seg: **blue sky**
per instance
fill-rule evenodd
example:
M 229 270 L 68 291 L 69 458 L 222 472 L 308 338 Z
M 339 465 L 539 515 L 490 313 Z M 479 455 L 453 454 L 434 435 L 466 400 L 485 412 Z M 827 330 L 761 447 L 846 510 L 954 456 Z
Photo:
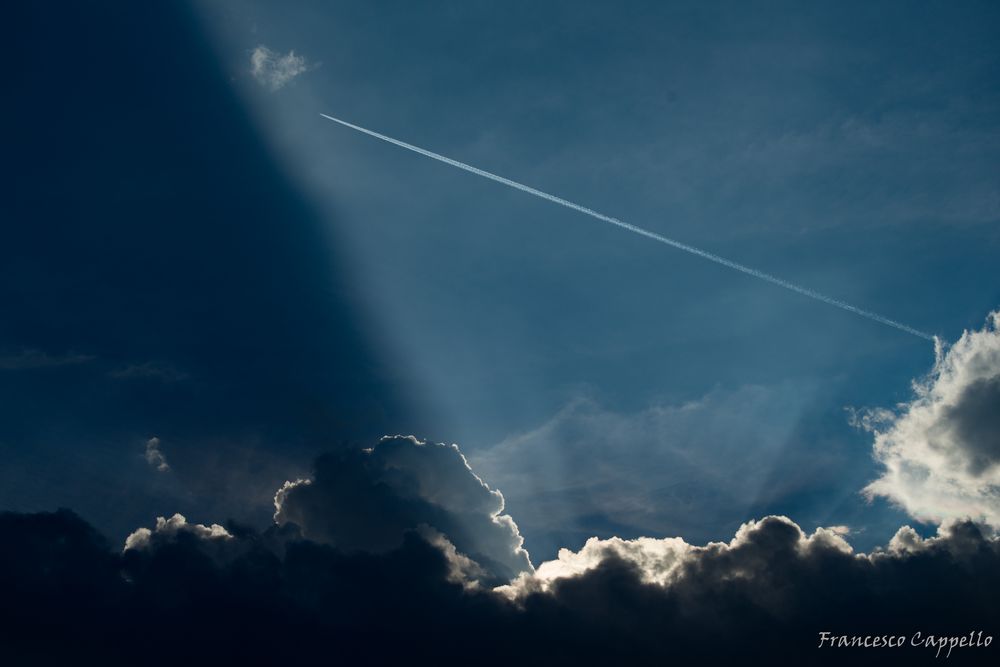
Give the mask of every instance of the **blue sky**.
M 73 73 L 72 34 L 27 46 L 29 70 L 15 74 L 15 88 L 44 102 L 4 113 L 26 132 L 14 145 L 25 186 L 7 200 L 3 295 L 11 307 L 0 328 L 4 505 L 24 510 L 71 504 L 98 525 L 119 533 L 152 515 L 193 507 L 256 522 L 269 515 L 272 490 L 328 448 L 363 445 L 385 432 L 458 443 L 478 474 L 503 491 L 531 552 L 549 558 L 559 546 L 579 547 L 588 536 L 682 535 L 694 542 L 725 537 L 744 520 L 770 513 L 789 514 L 805 528 L 846 523 L 860 548 L 884 542 L 907 516 L 859 493 L 877 474 L 870 435 L 849 425 L 848 407 L 894 406 L 935 360 L 931 344 L 334 126 L 318 114 L 332 114 L 561 196 L 952 340 L 1000 304 L 996 264 L 1000 243 L 997 10 L 985 5 L 847 3 L 773 6 L 765 13 L 741 3 L 633 4 L 624 10 L 601 3 L 468 3 L 423 7 L 407 3 L 198 3 L 166 25 L 108 27 Z M 251 57 L 261 47 L 302 58 L 300 71 L 277 87 L 253 76 Z M 172 469 L 162 474 L 143 461 L 144 444 L 155 435 Z M 146 41 L 164 47 L 130 63 L 116 57 Z M 234 459 L 240 462 L 221 485 L 212 476 Z
M 374 317 L 439 416 L 428 438 L 460 443 L 478 471 L 501 488 L 527 536 L 550 548 L 591 534 L 652 532 L 718 539 L 753 514 L 773 511 L 869 531 L 859 539 L 881 541 L 901 517 L 879 503 L 867 507 L 856 493 L 875 472 L 869 435 L 850 428 L 844 408 L 894 404 L 909 397 L 910 380 L 928 371 L 934 354 L 925 342 L 790 294 L 311 117 L 320 110 L 515 179 L 954 340 L 964 327 L 978 326 L 999 296 L 991 267 L 997 254 L 996 105 L 997 54 L 981 11 L 855 5 L 761 13 L 738 5 L 637 6 L 624 12 L 577 4 L 496 8 L 476 3 L 447 11 L 315 6 L 277 13 L 267 6 L 213 13 L 235 68 L 257 44 L 304 57 L 311 67 L 283 90 L 265 93 L 246 80 L 247 91 L 288 165 L 304 176 L 312 196 L 338 214 L 336 233 L 349 245 Z M 701 406 L 683 427 L 650 424 L 650 412 L 678 410 L 691 403 Z M 693 476 L 699 501 L 684 502 L 670 490 Z M 601 499 L 630 499 L 630 521 Z M 544 456 L 505 453 L 514 440 Z

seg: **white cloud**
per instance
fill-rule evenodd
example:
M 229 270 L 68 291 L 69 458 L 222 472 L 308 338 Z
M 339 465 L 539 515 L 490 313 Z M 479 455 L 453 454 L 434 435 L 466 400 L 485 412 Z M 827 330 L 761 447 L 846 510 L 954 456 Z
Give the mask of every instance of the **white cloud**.
M 875 434 L 874 455 L 884 466 L 883 475 L 864 489 L 869 496 L 885 496 L 918 520 L 938 522 L 965 517 L 984 522 L 995 528 L 1000 527 L 1000 329 L 1000 310 L 990 314 L 983 329 L 964 333 L 951 348 L 938 343 L 935 366 L 927 377 L 914 383 L 914 398 L 893 411 L 868 411 L 857 422 Z
M 309 65 L 304 57 L 296 54 L 292 49 L 286 54 L 281 54 L 272 50 L 265 46 L 259 45 L 251 52 L 251 73 L 260 84 L 272 91 L 276 91 L 286 85 L 293 79 L 309 69 Z
M 607 539 L 591 537 L 577 553 L 563 547 L 555 560 L 543 562 L 533 574 L 526 573 L 521 575 L 509 586 L 500 587 L 497 591 L 511 598 L 527 592 L 547 591 L 555 581 L 563 578 L 579 576 L 593 569 L 609 558 L 618 558 L 635 564 L 641 573 L 640 577 L 643 582 L 663 585 L 669 582 L 676 573 L 685 556 L 694 548 L 680 538 L 669 538 L 657 539 L 645 537 L 629 540 L 614 537 Z
M 145 447 L 145 458 L 148 464 L 161 472 L 166 472 L 171 469 L 167 462 L 165 456 L 160 449 L 160 439 L 154 436 L 147 440 Z
M 806 561 L 819 552 L 834 552 L 845 555 L 853 555 L 853 549 L 843 537 L 844 527 L 818 528 L 809 536 L 795 523 L 785 516 L 769 516 L 762 519 L 744 523 L 729 542 L 711 542 L 704 546 L 694 546 L 678 537 L 656 539 L 645 537 L 632 540 L 590 538 L 579 552 L 561 548 L 557 560 L 543 562 L 534 573 L 522 573 L 511 584 L 494 588 L 496 592 L 510 599 L 518 599 L 533 593 L 548 592 L 561 580 L 578 577 L 612 560 L 622 561 L 633 567 L 642 583 L 669 588 L 696 570 L 705 579 L 705 564 L 726 570 L 722 579 L 737 577 L 753 578 L 755 569 L 766 570 L 769 566 L 769 556 L 785 550 Z
M 228 540 L 233 537 L 224 527 L 218 524 L 205 525 L 188 523 L 185 517 L 176 512 L 171 518 L 157 517 L 155 529 L 141 527 L 132 532 L 126 539 L 124 550 L 147 549 L 151 547 L 155 541 L 170 540 L 182 533 L 188 533 L 203 540 Z

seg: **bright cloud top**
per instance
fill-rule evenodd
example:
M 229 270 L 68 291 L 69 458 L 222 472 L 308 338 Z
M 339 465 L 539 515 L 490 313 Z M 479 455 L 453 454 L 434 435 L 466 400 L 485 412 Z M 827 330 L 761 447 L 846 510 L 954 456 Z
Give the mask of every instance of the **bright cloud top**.
M 275 495 L 275 522 L 280 525 L 293 524 L 310 540 L 333 545 L 345 551 L 388 552 L 402 545 L 407 532 L 417 531 L 434 544 L 451 543 L 446 552 L 460 553 L 474 560 L 491 581 L 508 581 L 521 572 L 533 570 L 517 526 L 504 509 L 504 497 L 475 474 L 456 445 L 425 442 L 411 436 L 385 436 L 371 449 L 328 454 L 317 460 L 312 479 L 285 482 Z M 451 565 L 470 570 L 453 558 Z
M 227 540 L 233 537 L 224 527 L 218 524 L 205 525 L 194 523 L 189 523 L 183 515 L 176 513 L 168 519 L 164 517 L 157 517 L 155 529 L 141 527 L 132 532 L 126 539 L 124 549 L 126 551 L 137 549 L 148 549 L 162 541 L 168 541 L 175 538 L 181 534 L 188 534 L 202 540 Z
M 843 527 L 817 528 L 812 535 L 807 535 L 792 520 L 782 516 L 771 516 L 743 524 L 729 543 L 713 542 L 703 547 L 691 545 L 680 537 L 656 538 L 643 537 L 632 540 L 590 538 L 579 552 L 561 548 L 557 559 L 542 563 L 534 573 L 522 573 L 510 585 L 498 587 L 497 592 L 511 599 L 516 599 L 532 593 L 547 592 L 561 580 L 582 576 L 609 561 L 616 561 L 630 565 L 642 583 L 669 587 L 706 562 L 713 561 L 726 564 L 725 568 L 739 570 L 744 577 L 752 577 L 754 567 L 762 568 L 771 561 L 769 557 L 760 558 L 758 552 L 767 553 L 777 550 L 776 544 L 782 544 L 799 559 L 812 559 L 813 552 L 834 551 L 847 555 L 853 554 L 853 549 L 842 536 L 846 531 Z M 776 543 L 771 534 L 782 536 Z M 920 539 L 917 535 L 914 548 L 918 548 Z M 904 527 L 901 532 L 911 529 Z
M 865 488 L 868 495 L 887 497 L 919 520 L 939 522 L 952 518 L 968 517 L 985 522 L 995 528 L 1000 527 L 1000 329 L 1000 310 L 990 314 L 983 329 L 965 332 L 951 348 L 938 344 L 935 367 L 925 379 L 914 383 L 915 396 L 912 401 L 899 405 L 896 411 L 876 410 L 862 414 L 861 425 L 875 433 L 874 454 L 885 467 L 881 477 Z

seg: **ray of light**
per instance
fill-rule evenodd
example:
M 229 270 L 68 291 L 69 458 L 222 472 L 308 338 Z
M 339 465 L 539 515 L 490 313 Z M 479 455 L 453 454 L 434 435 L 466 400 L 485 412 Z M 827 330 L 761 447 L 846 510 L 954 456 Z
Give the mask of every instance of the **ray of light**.
M 550 194 L 433 152 L 328 115 L 320 113 L 322 117 L 352 129 L 419 154 L 516 189 L 576 211 L 634 233 L 773 284 L 879 323 L 927 340 L 934 341 L 935 337 L 899 322 L 787 281 L 764 272 L 675 240 Z

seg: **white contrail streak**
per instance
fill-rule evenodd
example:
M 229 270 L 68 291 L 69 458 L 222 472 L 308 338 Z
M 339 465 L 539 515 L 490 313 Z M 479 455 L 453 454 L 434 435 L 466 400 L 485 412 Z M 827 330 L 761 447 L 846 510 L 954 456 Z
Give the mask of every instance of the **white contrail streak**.
M 934 341 L 935 337 L 901 323 L 854 306 L 804 287 L 799 286 L 766 273 L 614 218 L 561 198 L 444 156 L 336 118 L 320 113 L 322 117 L 365 134 L 472 173 L 560 205 L 640 235 L 784 288 L 924 339 Z

